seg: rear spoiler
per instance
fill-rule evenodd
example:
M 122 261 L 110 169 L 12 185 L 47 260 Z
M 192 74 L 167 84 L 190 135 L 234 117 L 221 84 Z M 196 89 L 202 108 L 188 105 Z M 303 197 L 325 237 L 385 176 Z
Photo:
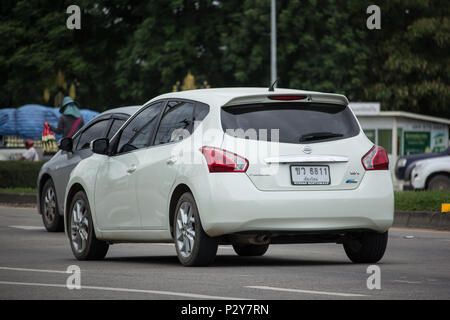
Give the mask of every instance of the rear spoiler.
M 250 95 L 237 97 L 232 99 L 226 103 L 223 107 L 228 106 L 249 104 L 262 103 L 266 103 L 281 102 L 274 100 L 270 99 L 271 96 L 305 96 L 305 98 L 300 100 L 292 100 L 287 102 L 291 102 L 328 103 L 335 104 L 344 105 L 348 105 L 349 101 L 344 95 L 314 92 L 301 92 L 303 91 L 288 93 L 280 92 L 276 92 L 276 91 L 265 94 Z

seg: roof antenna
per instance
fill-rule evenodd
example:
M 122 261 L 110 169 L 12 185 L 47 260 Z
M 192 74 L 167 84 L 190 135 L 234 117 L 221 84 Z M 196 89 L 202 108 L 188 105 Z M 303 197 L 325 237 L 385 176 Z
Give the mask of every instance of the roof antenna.
M 269 88 L 268 90 L 269 92 L 273 92 L 274 91 L 274 87 L 275 85 L 278 81 L 278 80 L 277 78 Z

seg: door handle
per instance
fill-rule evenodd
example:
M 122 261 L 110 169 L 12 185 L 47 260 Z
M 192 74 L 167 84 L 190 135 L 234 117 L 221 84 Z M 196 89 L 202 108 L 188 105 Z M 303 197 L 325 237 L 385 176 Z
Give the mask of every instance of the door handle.
M 134 170 L 135 172 L 137 168 L 136 165 L 132 165 L 127 169 L 127 173 L 131 173 L 130 174 L 134 172 Z
M 177 159 L 177 157 L 173 156 L 169 158 L 166 162 L 168 165 L 172 165 L 176 163 Z

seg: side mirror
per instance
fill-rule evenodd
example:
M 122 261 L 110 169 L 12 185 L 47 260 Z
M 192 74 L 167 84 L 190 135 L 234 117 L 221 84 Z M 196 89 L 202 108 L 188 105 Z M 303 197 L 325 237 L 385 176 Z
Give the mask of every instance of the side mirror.
M 73 148 L 73 142 L 72 138 L 68 137 L 65 137 L 61 139 L 58 146 L 59 149 L 68 152 L 72 152 Z
M 98 138 L 100 139 L 93 140 L 90 144 L 90 148 L 94 153 L 106 155 L 108 153 L 109 145 L 109 139 L 105 138 Z

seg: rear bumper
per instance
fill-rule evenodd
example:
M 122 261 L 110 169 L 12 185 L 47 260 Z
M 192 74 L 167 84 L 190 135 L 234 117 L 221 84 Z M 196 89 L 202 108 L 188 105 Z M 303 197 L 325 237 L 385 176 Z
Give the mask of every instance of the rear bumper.
M 366 229 L 381 232 L 387 231 L 393 224 L 394 205 L 393 190 L 390 173 L 386 171 L 366 172 L 363 180 L 357 189 L 349 190 L 319 191 L 259 191 L 245 174 L 208 174 L 208 188 L 204 184 L 201 189 L 194 192 L 204 230 L 209 236 L 217 236 L 239 232 L 252 231 L 317 231 L 359 229 Z

